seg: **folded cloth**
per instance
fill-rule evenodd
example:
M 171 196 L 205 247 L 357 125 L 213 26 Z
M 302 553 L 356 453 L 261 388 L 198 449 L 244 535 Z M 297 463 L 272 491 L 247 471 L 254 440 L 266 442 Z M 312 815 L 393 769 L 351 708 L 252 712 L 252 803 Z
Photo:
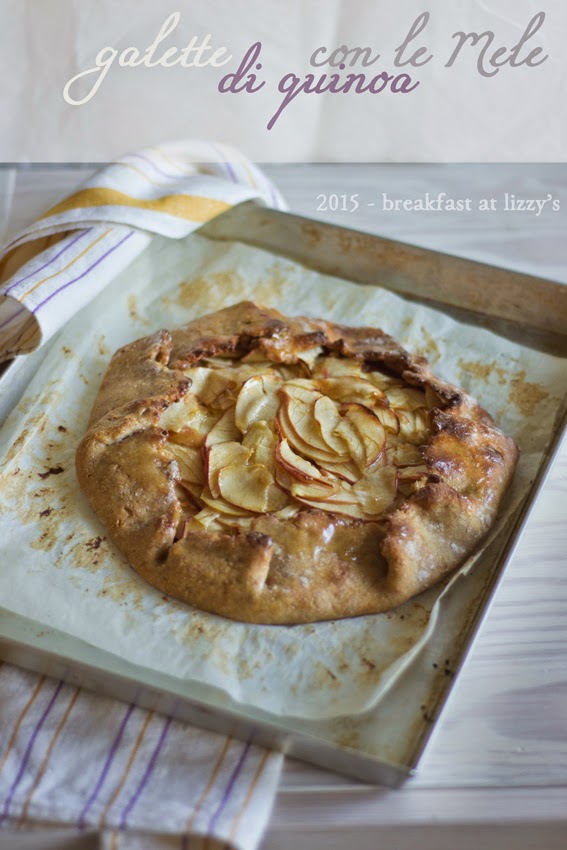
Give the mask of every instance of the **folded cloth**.
M 169 847 L 187 850 L 216 845 L 243 850 L 255 850 L 269 819 L 284 756 L 233 738 L 202 730 L 157 714 L 85 692 L 80 688 L 4 664 L 0 671 L 0 825 L 9 830 L 27 829 L 31 820 L 46 828 L 72 823 L 80 831 L 100 830 L 105 836 L 103 846 L 111 850 Z
M 285 208 L 284 200 L 275 187 L 257 167 L 232 148 L 206 142 L 190 141 L 166 145 L 127 155 L 99 171 L 75 193 L 53 207 L 4 247 L 0 255 L 0 362 L 34 350 L 48 339 L 75 313 L 93 298 L 146 247 L 154 234 L 180 239 L 236 204 L 255 198 L 277 208 Z
M 6 664 L 0 668 L 0 827 L 21 830 L 30 826 L 101 831 L 106 850 L 139 850 L 177 847 L 187 850 L 220 846 L 251 850 L 257 846 L 268 821 L 282 766 L 282 756 L 233 738 L 201 730 L 142 709 L 83 692 L 80 688 L 25 672 Z M 0 267 L 0 362 L 39 347 L 143 250 L 155 233 L 179 239 L 235 204 L 254 198 L 283 209 L 283 198 L 261 171 L 232 149 L 193 141 L 127 155 L 96 174 L 78 192 L 54 207 L 5 247 Z

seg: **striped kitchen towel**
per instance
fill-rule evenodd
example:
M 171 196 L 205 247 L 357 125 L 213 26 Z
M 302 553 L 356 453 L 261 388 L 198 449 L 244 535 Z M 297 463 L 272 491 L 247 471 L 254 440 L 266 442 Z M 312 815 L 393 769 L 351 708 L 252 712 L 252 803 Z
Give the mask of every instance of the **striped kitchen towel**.
M 139 708 L 84 692 L 79 688 L 4 664 L 0 669 L 0 825 L 8 830 L 49 829 L 73 828 L 84 832 L 100 830 L 106 850 L 158 850 L 162 847 L 183 850 L 220 847 L 252 850 L 258 845 L 269 818 L 284 757 L 233 738 L 201 730 Z
M 5 246 L 0 254 L 0 363 L 17 355 L 31 352 L 52 336 L 69 318 L 93 298 L 146 247 L 154 234 L 180 239 L 234 205 L 255 198 L 268 205 L 283 209 L 286 205 L 276 188 L 257 167 L 232 148 L 207 142 L 189 141 L 156 147 L 127 155 L 99 171 L 75 193 L 53 207 Z
M 145 710 L 86 693 L 72 685 L 27 673 L 0 662 L 0 827 L 9 830 L 42 829 L 100 831 L 105 850 L 158 850 L 162 847 L 189 850 L 219 847 L 255 850 L 270 815 L 282 766 L 282 756 L 229 737 L 207 732 Z M 283 209 L 283 199 L 261 171 L 233 150 L 219 145 L 192 142 L 165 146 L 126 156 L 96 174 L 76 193 L 54 207 L 7 245 L 0 263 L 0 362 L 39 347 L 144 249 L 155 233 L 179 239 L 231 206 L 253 198 Z

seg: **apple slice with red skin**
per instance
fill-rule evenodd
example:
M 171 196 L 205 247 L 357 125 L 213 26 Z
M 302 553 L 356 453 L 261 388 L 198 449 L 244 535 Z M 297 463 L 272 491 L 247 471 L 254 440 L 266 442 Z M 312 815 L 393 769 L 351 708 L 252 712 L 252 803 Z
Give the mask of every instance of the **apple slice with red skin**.
M 317 466 L 313 464 L 293 451 L 287 439 L 281 439 L 277 444 L 275 456 L 278 464 L 296 480 L 306 483 L 317 481 L 324 484 L 326 483 L 326 477 Z
M 287 439 L 292 447 L 303 455 L 318 463 L 325 462 L 336 462 L 337 458 L 336 454 L 326 447 L 321 438 L 319 438 L 316 431 L 315 432 L 318 443 L 317 447 L 306 441 L 298 432 L 289 414 L 289 407 L 291 400 L 284 394 L 282 398 L 282 404 L 277 414 L 276 423 L 278 430 L 282 437 Z M 313 420 L 310 428 L 313 430 L 317 427 Z

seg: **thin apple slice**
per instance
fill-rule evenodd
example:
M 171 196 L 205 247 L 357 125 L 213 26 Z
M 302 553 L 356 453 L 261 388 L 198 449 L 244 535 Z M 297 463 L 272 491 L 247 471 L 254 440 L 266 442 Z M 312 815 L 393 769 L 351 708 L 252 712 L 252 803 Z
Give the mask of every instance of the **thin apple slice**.
M 337 435 L 340 436 L 348 447 L 351 459 L 360 470 L 364 469 L 366 465 L 366 455 L 362 437 L 349 418 L 345 416 L 336 428 Z
M 300 511 L 298 504 L 290 503 L 284 507 L 274 512 L 274 516 L 278 519 L 283 520 L 288 520 L 294 518 Z
M 235 408 L 231 407 L 222 415 L 208 433 L 205 440 L 205 448 L 207 449 L 216 443 L 229 442 L 235 442 L 240 440 L 241 436 L 240 432 L 236 426 L 235 421 Z
M 160 418 L 160 424 L 170 432 L 175 433 L 175 442 L 197 448 L 204 444 L 206 436 L 214 425 L 218 416 L 209 411 L 192 395 L 187 395 L 178 402 L 171 404 L 162 414 Z
M 282 437 L 287 439 L 294 450 L 300 453 L 318 464 L 325 462 L 335 462 L 337 459 L 336 454 L 331 452 L 328 448 L 320 449 L 308 443 L 299 435 L 290 418 L 288 410 L 288 404 L 285 398 L 278 412 L 276 420 L 276 425 L 278 430 Z
M 329 474 L 347 482 L 353 484 L 361 477 L 361 473 L 357 465 L 350 460 L 342 463 L 322 463 L 320 467 L 322 471 L 329 473 Z
M 259 464 L 244 466 L 235 463 L 220 470 L 218 480 L 219 489 L 223 499 L 231 504 L 248 511 L 259 513 L 272 512 L 280 509 L 288 503 L 288 496 L 275 484 L 274 479 L 265 467 Z
M 251 451 L 250 463 L 263 465 L 273 476 L 275 469 L 275 454 L 278 440 L 275 433 L 265 420 L 261 420 L 252 424 L 243 438 L 242 445 Z
M 403 387 L 395 387 L 386 389 L 386 395 L 391 407 L 405 411 L 414 411 L 420 408 L 426 408 L 426 398 L 425 394 L 422 390 L 412 387 L 405 386 Z
M 426 465 L 422 463 L 418 465 L 405 467 L 402 469 L 398 470 L 398 481 L 415 481 L 428 476 L 428 470 Z
M 251 454 L 250 450 L 239 443 L 234 441 L 214 443 L 209 447 L 205 449 L 206 468 L 208 484 L 213 498 L 218 498 L 221 496 L 218 482 L 219 473 L 222 468 L 230 465 L 239 464 L 245 465 L 249 461 Z
M 395 411 L 389 407 L 386 399 L 384 402 L 379 402 L 372 406 L 372 410 L 386 430 L 394 434 L 398 434 L 400 430 L 400 421 Z
M 249 378 L 241 387 L 236 404 L 235 415 L 235 423 L 241 433 L 245 434 L 252 424 L 260 420 L 270 421 L 274 419 L 280 404 L 277 392 L 281 386 L 281 381 L 277 375 L 260 375 Z
M 313 417 L 319 426 L 320 432 L 326 447 L 336 454 L 337 461 L 346 461 L 349 457 L 349 451 L 347 445 L 340 435 L 336 434 L 336 428 L 340 424 L 341 420 L 338 410 L 334 402 L 326 396 L 317 399 L 313 407 Z
M 394 376 L 387 375 L 377 369 L 373 369 L 370 365 L 362 371 L 362 376 L 378 388 L 385 392 L 391 388 L 405 386 L 404 381 Z
M 392 466 L 384 466 L 367 472 L 352 488 L 352 492 L 359 503 L 362 511 L 367 518 L 378 518 L 395 500 L 397 485 L 397 469 Z
M 323 350 L 319 345 L 318 347 L 310 348 L 298 353 L 298 359 L 309 369 L 309 373 L 312 374 L 317 359 L 323 354 Z
M 414 445 L 422 445 L 426 443 L 429 437 L 430 432 L 429 419 L 429 412 L 424 408 L 419 408 L 413 411 L 406 410 L 397 412 L 400 422 L 400 438 Z
M 216 523 L 220 530 L 225 530 L 237 532 L 247 531 L 251 529 L 255 516 L 245 517 L 230 517 L 228 514 L 218 515 Z
M 291 494 L 295 499 L 310 499 L 319 501 L 327 501 L 338 494 L 340 485 L 339 481 L 320 481 L 304 482 L 296 480 L 292 483 Z
M 344 413 L 346 421 L 356 430 L 360 437 L 363 449 L 363 462 L 366 468 L 376 463 L 384 451 L 386 443 L 386 437 L 385 430 L 375 413 L 368 408 L 358 403 L 347 403 L 341 405 L 340 412 Z M 359 453 L 357 448 L 357 458 Z
M 234 517 L 249 517 L 253 515 L 250 511 L 235 505 L 227 501 L 222 497 L 218 498 L 214 498 L 208 487 L 204 487 L 200 499 L 204 505 L 218 514 L 225 514 Z
M 177 462 L 181 480 L 183 480 L 203 486 L 205 482 L 205 475 L 202 451 L 183 445 L 169 443 L 168 450 Z
M 388 447 L 388 456 L 392 464 L 399 468 L 409 467 L 422 464 L 423 460 L 418 447 L 412 444 L 398 442 Z
M 327 479 L 317 466 L 313 464 L 293 451 L 287 439 L 283 439 L 278 442 L 275 458 L 278 464 L 296 481 L 308 483 L 314 482 L 327 483 Z
M 306 498 L 298 496 L 297 499 L 301 504 L 312 509 L 323 511 L 327 513 L 332 513 L 356 519 L 366 519 L 357 502 L 338 502 L 333 499 L 321 500 Z
M 361 373 L 360 364 L 350 358 L 346 358 L 327 356 L 329 357 L 322 357 L 315 363 L 312 371 L 314 376 L 324 378 L 329 378 L 347 376 L 360 377 Z
M 340 377 L 323 379 L 317 379 L 314 383 L 315 388 L 325 395 L 339 402 L 356 402 L 370 407 L 377 401 L 385 400 L 385 394 L 370 382 L 359 376 L 344 376 Z
M 312 389 L 306 390 L 296 382 L 287 382 L 280 391 L 283 405 L 292 428 L 302 442 L 328 457 L 332 460 L 336 460 L 336 452 L 330 449 L 323 439 L 319 424 L 314 417 L 314 405 L 323 396 Z

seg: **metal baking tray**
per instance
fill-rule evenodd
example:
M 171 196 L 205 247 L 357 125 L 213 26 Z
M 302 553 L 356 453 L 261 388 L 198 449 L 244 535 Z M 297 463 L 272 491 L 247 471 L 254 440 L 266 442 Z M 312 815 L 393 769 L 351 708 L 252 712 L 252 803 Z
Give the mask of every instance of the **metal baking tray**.
M 419 677 L 402 676 L 376 707 L 361 715 L 336 719 L 327 725 L 298 718 L 279 718 L 235 701 L 217 689 L 167 676 L 129 662 L 24 617 L 2 612 L 0 620 L 0 657 L 12 663 L 213 730 L 236 736 L 375 785 L 398 786 L 413 772 L 489 604 L 495 588 L 516 545 L 529 512 L 545 480 L 567 424 L 564 402 L 538 473 L 522 505 L 483 554 L 473 573 L 478 588 L 462 611 L 462 626 L 457 634 L 438 634 L 426 649 Z M 567 286 L 325 223 L 264 208 L 250 202 L 232 209 L 199 230 L 210 239 L 241 241 L 297 261 L 316 270 L 369 286 L 379 284 L 406 297 L 544 352 L 567 358 Z M 17 402 L 45 353 L 44 349 L 11 362 L 0 375 L 0 423 Z

